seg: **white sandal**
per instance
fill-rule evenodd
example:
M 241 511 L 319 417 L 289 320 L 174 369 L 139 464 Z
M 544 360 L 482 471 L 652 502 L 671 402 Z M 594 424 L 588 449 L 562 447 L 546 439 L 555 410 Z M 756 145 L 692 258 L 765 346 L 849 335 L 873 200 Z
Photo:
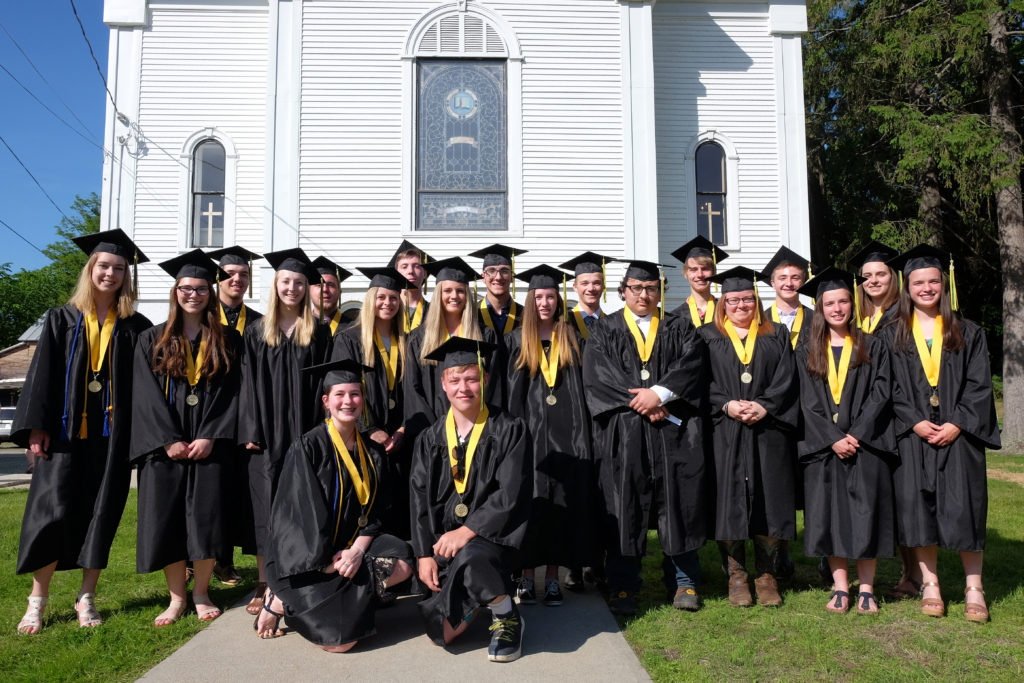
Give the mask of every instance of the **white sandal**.
M 29 607 L 19 623 L 17 628 L 18 632 L 27 635 L 33 635 L 39 633 L 42 628 L 42 618 L 45 607 L 48 601 L 48 597 L 42 596 L 30 596 L 28 599 Z M 29 628 L 35 629 L 32 631 L 28 631 Z
M 95 627 L 100 625 L 104 622 L 95 606 L 95 597 L 94 593 L 82 593 L 76 598 L 75 607 L 80 627 Z M 83 605 L 84 609 L 79 609 L 79 605 Z

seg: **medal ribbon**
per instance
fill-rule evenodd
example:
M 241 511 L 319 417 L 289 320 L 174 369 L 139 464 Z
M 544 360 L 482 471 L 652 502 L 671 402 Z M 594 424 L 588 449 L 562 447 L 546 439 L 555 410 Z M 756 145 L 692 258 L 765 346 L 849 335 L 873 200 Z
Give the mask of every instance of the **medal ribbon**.
M 757 335 L 757 325 L 751 325 L 746 338 L 745 342 L 741 342 L 737 333 L 731 321 L 727 318 L 724 323 L 724 327 L 733 345 L 735 351 L 742 365 L 746 365 L 750 364 L 754 351 L 755 343 Z
M 369 504 L 367 510 L 372 509 L 376 494 L 376 488 L 371 499 L 369 493 L 369 469 L 374 467 L 372 462 L 367 457 L 364 445 L 360 436 L 356 432 L 356 439 L 362 473 L 361 478 L 348 451 L 330 416 L 325 421 L 326 427 L 334 448 L 337 477 L 336 519 L 333 540 L 336 543 L 341 518 L 343 485 L 341 475 L 342 461 L 350 476 L 360 504 L 365 507 Z M 359 531 L 358 527 L 355 534 L 346 544 L 346 548 L 351 545 Z M 374 472 L 376 478 L 375 467 Z
M 240 333 L 244 332 L 246 321 L 246 308 L 244 303 L 240 310 L 239 316 L 235 326 L 235 329 Z M 220 314 L 221 324 L 228 327 L 228 321 L 222 305 L 220 306 Z
M 478 414 L 471 432 L 466 453 L 464 477 L 461 481 L 453 478 L 456 491 L 460 495 L 464 494 L 466 490 L 473 457 L 478 444 L 484 426 L 488 417 L 488 409 L 485 403 Z M 454 454 L 458 444 L 458 436 L 456 430 L 453 409 L 449 408 L 446 420 L 446 431 L 447 443 L 450 465 L 454 467 L 458 464 Z
M 421 303 L 417 306 L 415 314 L 412 316 L 411 321 L 408 311 L 408 306 L 405 307 L 405 322 L 404 320 L 406 334 L 419 327 L 422 321 L 424 303 L 421 299 Z
M 693 297 L 691 294 L 686 300 L 688 304 L 691 315 L 694 325 L 698 327 L 713 319 L 713 316 L 715 308 L 715 302 L 714 297 L 708 300 L 704 318 L 702 320 Z
M 517 308 L 514 298 L 510 303 L 509 313 L 506 320 L 502 334 L 507 334 L 513 330 L 515 321 Z M 480 308 L 486 325 L 497 333 L 488 307 L 486 297 L 481 301 Z
M 834 403 L 838 406 L 840 401 L 847 377 L 852 353 L 852 348 L 853 344 L 851 335 L 847 334 L 844 339 L 838 370 L 835 365 L 835 359 L 831 347 L 827 348 L 828 366 L 828 380 Z
M 336 333 L 338 327 L 341 321 L 341 314 L 339 309 L 335 313 L 330 322 L 330 328 L 332 336 Z
M 540 347 L 540 369 L 545 382 L 549 388 L 553 388 L 557 379 L 559 351 L 559 345 L 556 331 L 553 331 L 551 341 L 549 355 L 545 355 L 539 338 L 536 342 Z
M 790 339 L 792 347 L 795 351 L 804 316 L 804 311 L 803 306 L 798 306 L 795 320 L 792 328 L 790 331 Z M 771 309 L 772 322 L 781 323 L 779 312 L 777 306 L 777 302 L 773 302 Z
M 116 323 L 116 315 L 113 308 L 109 309 L 101 329 L 95 307 L 86 318 L 86 331 L 90 354 L 90 366 L 93 376 L 102 370 L 104 359 L 111 355 L 110 343 Z M 104 436 L 109 436 L 109 416 L 112 410 L 113 399 L 112 392 L 113 379 L 112 376 L 108 386 L 108 403 L 105 413 Z M 88 399 L 83 402 L 83 409 L 79 434 L 80 439 L 88 438 L 87 415 Z M 91 379 L 87 371 L 86 386 Z
M 200 378 L 200 374 L 206 350 L 206 339 L 204 334 L 201 340 L 195 360 L 193 360 L 191 341 L 185 340 L 187 349 L 186 362 L 187 380 L 190 386 L 195 387 Z
M 861 329 L 869 334 L 875 331 L 884 312 L 880 309 L 872 316 L 864 317 L 861 324 Z
M 379 332 L 375 328 L 374 333 L 374 343 L 380 355 L 385 362 L 387 380 L 389 392 L 393 390 L 397 373 L 398 359 L 398 346 L 393 336 L 390 339 L 390 351 L 386 350 Z
M 922 329 L 915 313 L 913 317 L 912 329 L 915 342 L 925 375 L 930 386 L 936 389 L 939 378 L 943 333 L 943 323 L 941 315 L 936 315 L 931 348 L 929 349 L 924 337 Z
M 632 314 L 627 308 L 623 308 L 623 315 L 629 330 L 634 338 L 641 361 L 645 364 L 649 361 L 653 349 L 659 323 L 659 318 L 657 314 L 652 314 L 652 318 L 646 340 L 642 335 Z

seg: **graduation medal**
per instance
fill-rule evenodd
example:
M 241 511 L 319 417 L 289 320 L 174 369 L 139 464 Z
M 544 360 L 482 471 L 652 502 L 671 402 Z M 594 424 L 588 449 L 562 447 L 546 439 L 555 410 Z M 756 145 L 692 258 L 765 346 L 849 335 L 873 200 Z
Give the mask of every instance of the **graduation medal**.
M 94 379 L 88 383 L 87 388 L 90 393 L 98 393 L 102 391 L 103 385 L 98 379 L 108 352 L 113 331 L 116 321 L 116 316 L 113 309 L 109 310 L 101 329 L 95 309 L 86 318 L 86 327 L 89 346 L 91 371 Z
M 332 419 L 327 417 L 325 424 L 333 446 L 337 476 L 337 509 L 333 542 L 337 543 L 337 534 L 340 527 L 342 504 L 342 466 L 347 471 L 361 508 L 361 513 L 357 521 L 357 528 L 361 529 L 368 524 L 368 510 L 372 508 L 376 495 L 376 487 L 371 491 L 370 471 L 374 468 L 372 460 L 368 458 L 362 439 L 356 431 L 356 443 L 360 461 L 358 469 Z M 376 473 L 374 469 L 374 480 L 376 480 Z M 351 539 L 345 547 L 351 545 Z
M 742 343 L 730 319 L 726 319 L 724 323 L 725 330 L 741 363 L 745 367 L 740 377 L 741 382 L 745 384 L 751 384 L 753 377 L 748 368 L 752 360 L 757 336 L 757 325 L 753 323 L 750 327 L 745 341 Z
M 929 398 L 929 402 L 931 406 L 935 407 L 939 407 L 940 404 L 938 394 L 936 393 L 932 393 Z
M 90 393 L 99 393 L 102 389 L 102 383 L 99 381 L 94 379 L 88 383 L 87 388 Z
M 748 371 L 744 371 L 740 376 L 741 383 L 748 384 L 752 383 L 753 378 L 752 374 Z
M 199 348 L 195 358 L 193 360 L 191 342 L 186 339 L 186 366 L 187 380 L 190 387 L 190 391 L 185 400 L 186 404 L 191 407 L 197 406 L 200 401 L 199 397 L 196 393 L 196 386 L 200 378 L 200 374 L 206 350 L 206 341 L 205 336 L 201 339 Z
M 185 400 L 186 404 L 191 407 L 195 407 L 200 403 L 198 395 L 194 393 L 189 393 Z
M 646 339 L 642 335 L 632 313 L 627 308 L 623 308 L 623 316 L 636 344 L 641 363 L 640 378 L 645 381 L 651 378 L 651 372 L 646 368 L 652 353 L 659 323 L 659 318 L 656 312 L 652 314 L 651 322 Z
M 943 335 L 943 321 L 941 315 L 935 317 L 932 342 L 930 349 L 924 338 L 923 331 L 915 313 L 913 317 L 912 330 L 915 343 L 926 378 L 931 389 L 929 404 L 933 407 L 940 407 L 937 385 L 941 366 L 941 358 Z
M 453 483 L 457 494 L 460 498 L 460 502 L 455 506 L 455 515 L 461 519 L 468 515 L 469 509 L 461 500 L 466 491 L 474 455 L 489 413 L 485 403 L 477 415 L 470 433 L 466 451 L 464 472 L 461 479 L 454 477 L 458 461 L 455 455 L 458 444 L 458 437 L 456 429 L 453 409 L 449 408 L 446 420 L 446 445 L 451 467 Z
M 389 397 L 388 401 L 388 405 L 389 409 L 394 409 L 396 406 L 396 402 L 394 398 Z
M 557 398 L 553 392 L 555 384 L 557 380 L 559 349 L 559 344 L 557 332 L 553 332 L 550 342 L 550 351 L 546 355 L 539 339 L 536 343 L 539 347 L 539 364 L 542 376 L 549 391 L 545 399 L 546 405 L 553 406 L 557 404 Z
M 834 354 L 830 346 L 826 350 L 828 362 L 828 384 L 835 406 L 839 406 L 847 377 L 853 349 L 853 339 L 848 333 L 844 339 L 838 369 L 836 366 Z M 839 412 L 833 413 L 833 422 L 838 424 Z
M 367 526 L 369 520 L 367 515 L 364 513 L 359 516 L 357 523 L 360 529 Z
M 833 413 L 832 418 L 833 422 L 837 424 L 839 419 L 839 414 L 840 413 L 837 412 Z
M 553 393 L 549 393 L 545 400 L 548 405 L 553 407 L 557 402 L 557 398 Z
M 454 511 L 455 515 L 461 519 L 466 517 L 469 512 L 468 506 L 461 502 L 456 505 Z

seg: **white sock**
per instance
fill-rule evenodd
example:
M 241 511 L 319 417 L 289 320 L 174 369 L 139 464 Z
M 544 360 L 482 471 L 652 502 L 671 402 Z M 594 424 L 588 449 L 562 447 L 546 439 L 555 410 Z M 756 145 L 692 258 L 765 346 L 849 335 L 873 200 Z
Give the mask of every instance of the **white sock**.
M 512 611 L 513 604 L 510 596 L 505 595 L 501 600 L 495 603 L 490 603 L 488 606 L 494 616 L 503 615 L 507 614 Z

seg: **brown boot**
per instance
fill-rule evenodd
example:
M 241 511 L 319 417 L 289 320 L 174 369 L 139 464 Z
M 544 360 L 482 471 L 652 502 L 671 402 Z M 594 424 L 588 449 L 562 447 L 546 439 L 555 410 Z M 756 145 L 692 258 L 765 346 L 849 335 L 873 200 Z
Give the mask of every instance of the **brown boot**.
M 775 577 L 769 573 L 765 573 L 754 580 L 757 597 L 757 600 L 760 605 L 767 607 L 779 607 L 782 603 L 782 598 L 778 591 L 777 583 Z
M 729 598 L 730 605 L 740 607 L 749 607 L 753 605 L 753 600 L 750 590 L 748 579 L 748 574 L 745 568 L 745 542 L 741 541 L 719 542 L 719 547 L 728 576 Z

